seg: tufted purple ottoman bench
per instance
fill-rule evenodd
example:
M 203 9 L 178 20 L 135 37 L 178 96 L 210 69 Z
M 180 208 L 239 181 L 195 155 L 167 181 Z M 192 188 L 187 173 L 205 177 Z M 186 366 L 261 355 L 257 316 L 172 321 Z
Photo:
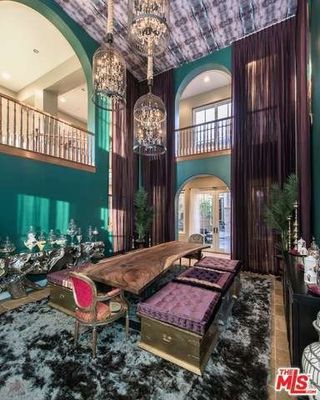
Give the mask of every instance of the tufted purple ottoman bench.
M 205 257 L 194 265 L 198 268 L 202 268 L 208 270 L 212 270 L 210 269 L 228 272 L 234 274 L 234 283 L 232 286 L 232 290 L 228 292 L 229 295 L 235 297 L 239 297 L 240 292 L 241 288 L 240 272 L 242 265 L 241 261 L 235 260 L 230 260 L 221 258 L 213 257 Z
M 219 331 L 218 314 L 221 298 L 221 293 L 200 287 L 192 286 L 177 282 L 170 282 L 153 296 L 138 305 L 138 314 L 141 318 L 141 336 L 140 347 L 195 373 L 201 375 L 216 343 Z
M 212 290 L 213 288 L 219 292 L 225 293 L 229 288 L 234 279 L 234 275 L 232 273 L 211 269 L 193 267 L 188 269 L 178 276 L 175 280 L 178 282 L 194 285 L 207 288 Z
M 52 307 L 57 309 L 69 315 L 74 316 L 75 308 L 75 304 L 73 296 L 72 288 L 72 284 L 70 278 L 70 273 L 74 271 L 80 272 L 85 271 L 89 264 L 87 264 L 80 267 L 68 269 L 63 270 L 50 273 L 46 276 L 49 284 L 50 291 L 49 302 L 48 304 Z
M 237 260 L 230 260 L 221 258 L 213 257 L 204 257 L 194 265 L 194 266 L 218 270 L 224 271 L 232 273 L 238 273 L 241 268 L 241 262 Z

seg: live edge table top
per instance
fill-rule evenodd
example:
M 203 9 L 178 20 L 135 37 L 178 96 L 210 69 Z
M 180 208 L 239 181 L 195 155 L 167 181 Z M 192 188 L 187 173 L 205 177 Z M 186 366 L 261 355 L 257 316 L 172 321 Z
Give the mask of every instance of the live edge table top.
M 135 294 L 139 294 L 171 266 L 177 260 L 185 256 L 209 247 L 210 246 L 178 241 L 168 242 L 148 248 L 131 252 L 126 254 L 112 257 L 102 260 L 97 264 L 93 264 L 87 267 L 85 273 L 88 277 L 95 281 L 114 287 L 120 288 L 128 292 Z

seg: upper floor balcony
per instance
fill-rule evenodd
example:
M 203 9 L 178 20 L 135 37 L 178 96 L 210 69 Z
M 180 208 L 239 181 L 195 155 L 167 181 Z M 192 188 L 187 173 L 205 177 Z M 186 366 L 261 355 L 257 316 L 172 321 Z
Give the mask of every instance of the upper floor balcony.
M 0 152 L 47 162 L 60 165 L 67 166 L 90 171 L 94 171 L 94 148 L 95 139 L 93 134 L 83 129 L 49 114 L 38 110 L 22 103 L 4 94 L 0 94 Z
M 175 131 L 176 139 L 176 157 L 177 159 L 186 157 L 204 155 L 208 155 L 212 153 L 224 151 L 230 151 L 231 147 L 232 133 L 232 117 L 230 117 L 221 119 L 196 125 L 181 129 Z

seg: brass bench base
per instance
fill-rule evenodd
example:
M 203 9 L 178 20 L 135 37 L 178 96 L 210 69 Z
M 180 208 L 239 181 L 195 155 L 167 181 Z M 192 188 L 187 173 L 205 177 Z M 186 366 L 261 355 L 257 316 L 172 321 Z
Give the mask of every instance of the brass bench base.
M 75 315 L 75 311 L 76 305 L 73 296 L 73 291 L 66 287 L 58 285 L 52 284 L 51 283 L 47 286 L 50 288 L 50 293 L 48 305 L 68 315 L 73 317 Z
M 141 339 L 139 347 L 192 372 L 199 375 L 202 375 L 211 354 L 217 342 L 219 335 L 231 313 L 233 305 L 239 294 L 241 287 L 240 276 L 238 275 L 229 289 L 222 299 L 218 310 L 214 318 L 206 332 L 203 336 L 197 334 L 149 317 L 140 314 L 141 320 Z

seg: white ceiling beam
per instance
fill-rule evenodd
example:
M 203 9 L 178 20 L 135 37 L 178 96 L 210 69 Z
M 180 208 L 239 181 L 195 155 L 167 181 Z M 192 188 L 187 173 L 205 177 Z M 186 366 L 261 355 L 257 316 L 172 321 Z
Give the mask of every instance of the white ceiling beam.
M 76 87 L 85 82 L 85 80 L 81 65 L 77 57 L 73 56 L 63 63 L 38 79 L 27 86 L 18 92 L 17 96 L 18 100 L 22 102 L 40 92 L 47 89 L 47 90 L 54 91 L 59 95 L 65 93 L 70 90 Z M 81 83 L 81 74 L 83 78 Z

